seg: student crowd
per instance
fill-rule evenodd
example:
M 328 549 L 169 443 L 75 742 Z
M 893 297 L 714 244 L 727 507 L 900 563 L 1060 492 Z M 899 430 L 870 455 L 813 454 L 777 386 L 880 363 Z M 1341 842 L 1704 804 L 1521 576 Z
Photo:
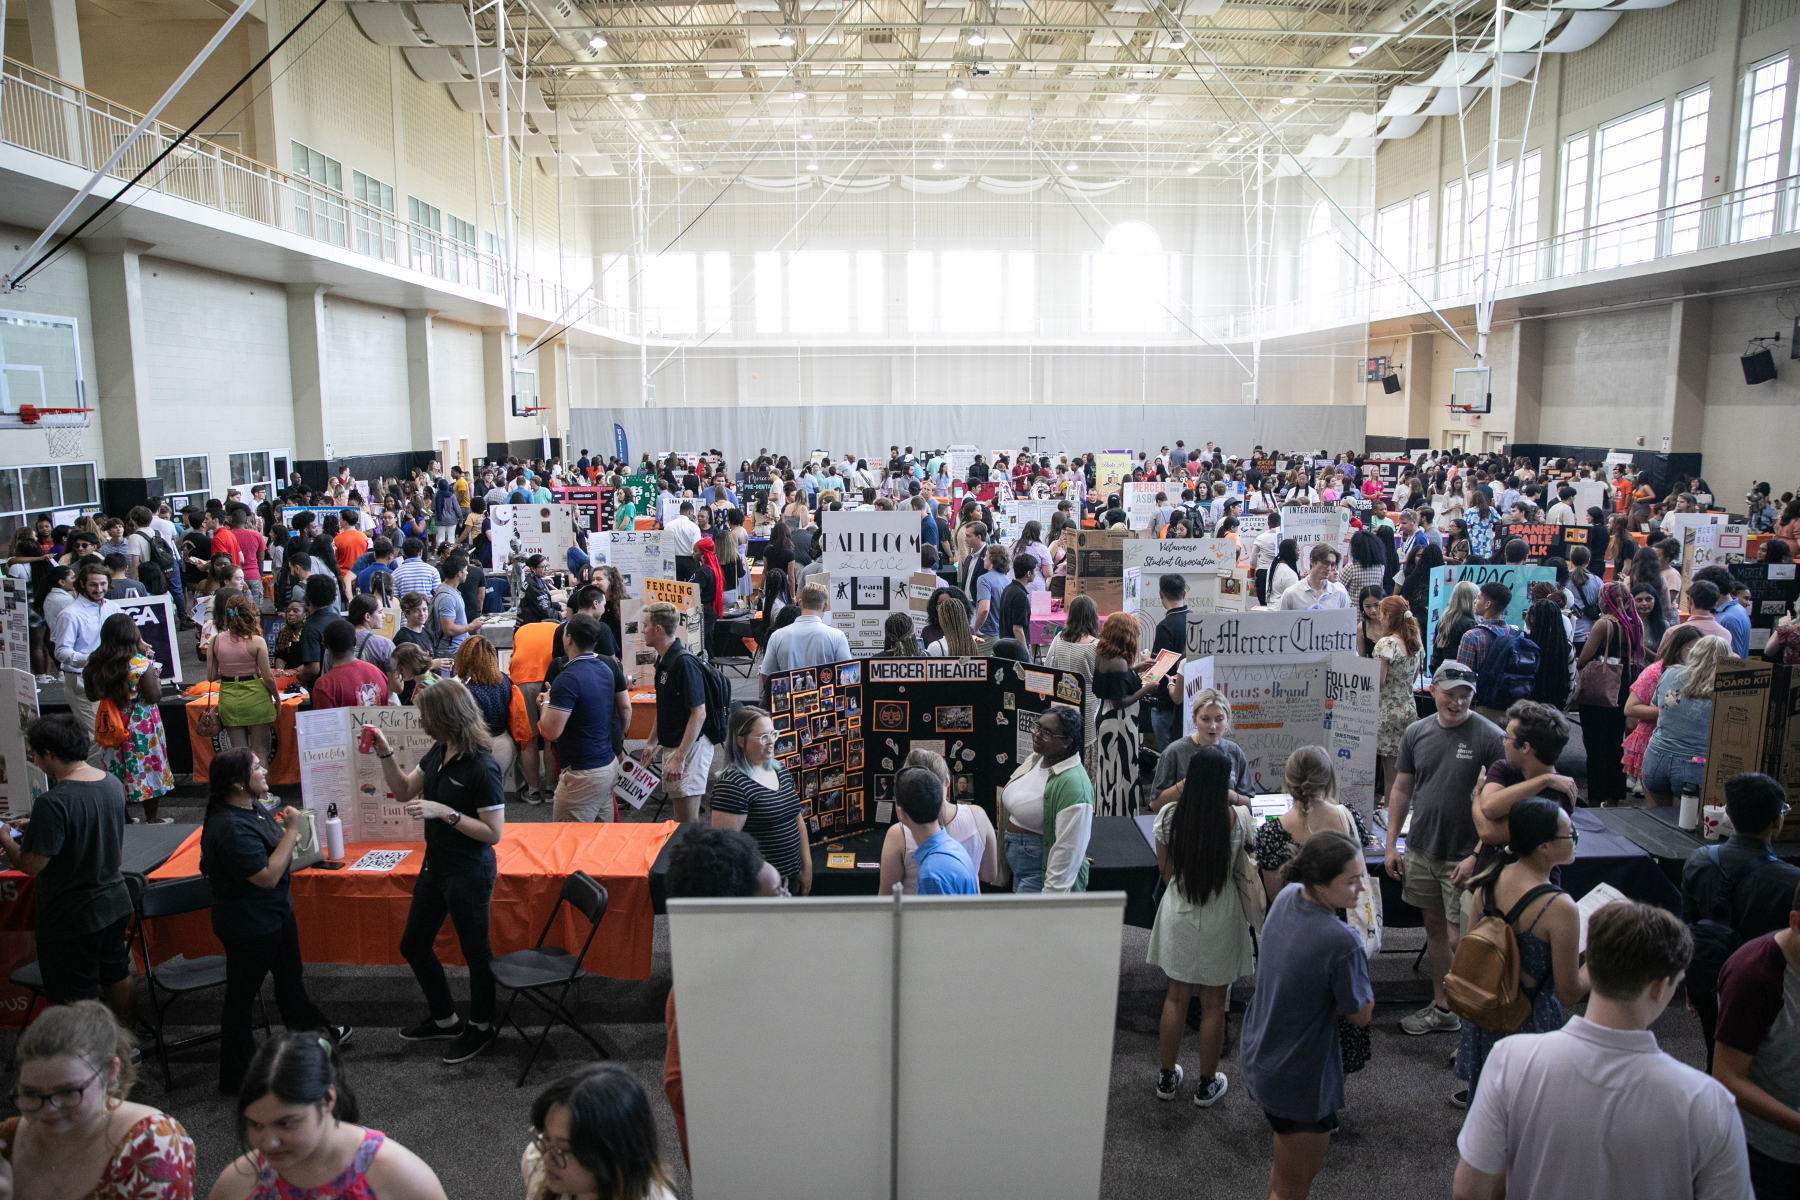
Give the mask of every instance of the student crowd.
M 1662 519 L 1710 500 L 1702 479 L 1661 494 L 1625 469 L 1431 452 L 1383 481 L 1355 457 L 1188 449 L 1138 453 L 1124 481 L 1161 483 L 1153 526 L 1165 537 L 1236 537 L 1245 513 L 1267 522 L 1238 552 L 1269 608 L 1356 608 L 1361 651 L 1381 664 L 1379 751 L 1386 804 L 1370 828 L 1339 800 L 1336 767 L 1317 747 L 1298 747 L 1284 766 L 1285 812 L 1259 822 L 1224 694 L 1145 679 L 1158 651 L 1185 646 L 1185 580 L 1160 578 L 1161 619 L 1143 648 L 1137 618 L 1071 596 L 1042 662 L 1082 675 L 1085 703 L 1046 711 L 993 816 L 956 798 L 942 757 L 914 749 L 894 777 L 895 822 L 881 845 L 881 885 L 919 894 L 1085 891 L 1093 817 L 1150 812 L 1162 888 L 1147 958 L 1167 975 L 1155 1096 L 1179 1100 L 1190 1002 L 1199 1002 L 1197 1108 L 1218 1105 L 1231 1086 L 1220 1069 L 1229 986 L 1254 976 L 1240 1055 L 1244 1084 L 1274 1133 L 1270 1196 L 1306 1196 L 1346 1103 L 1344 1077 L 1366 1061 L 1381 913 L 1365 846 L 1424 914 L 1434 1000 L 1399 1023 L 1407 1035 L 1456 1034 L 1454 1104 L 1467 1108 L 1455 1194 L 1792 1196 L 1800 1186 L 1800 957 L 1800 871 L 1772 854 L 1788 808 L 1779 783 L 1747 773 L 1727 785 L 1734 837 L 1687 863 L 1681 916 L 1627 901 L 1595 913 L 1580 957 L 1576 908 L 1558 878 L 1575 855 L 1577 806 L 1625 802 L 1630 779 L 1656 804 L 1672 803 L 1703 753 L 1718 659 L 1748 653 L 1748 623 L 1727 570 L 1695 574 L 1683 616 Z M 130 904 L 117 864 L 128 803 L 154 820 L 169 777 L 155 667 L 119 597 L 170 592 L 196 637 L 231 749 L 213 758 L 202 854 L 230 972 L 221 1018 L 220 1088 L 237 1095 L 243 1157 L 223 1170 L 212 1196 L 443 1196 L 430 1166 L 361 1121 L 339 1051 L 352 1037 L 308 1000 L 288 884 L 299 814 L 270 803 L 266 769 L 282 671 L 319 707 L 411 702 L 435 745 L 416 770 L 401 769 L 379 730 L 369 738 L 393 792 L 426 822 L 425 866 L 400 944 L 426 1004 L 402 1039 L 447 1042 L 444 1062 L 466 1062 L 498 1038 L 487 912 L 509 791 L 570 821 L 608 821 L 630 716 L 619 574 L 582 538 L 561 564 L 495 549 L 489 504 L 550 502 L 552 487 L 596 483 L 615 488 L 615 528 L 661 527 L 706 616 L 704 646 L 691 653 L 672 605 L 643 605 L 638 626 L 655 659 L 656 725 L 641 754 L 689 830 L 671 853 L 669 896 L 807 895 L 814 881 L 795 777 L 776 759 L 766 680 L 781 672 L 850 659 L 847 641 L 826 620 L 819 514 L 857 508 L 918 513 L 922 568 L 941 576 L 923 629 L 891 620 L 884 655 L 1033 659 L 1030 593 L 1064 594 L 1073 531 L 1131 520 L 1093 455 L 980 455 L 953 481 L 947 454 L 893 447 L 886 462 L 761 454 L 732 471 L 679 457 L 424 470 L 360 490 L 347 471 L 317 492 L 295 480 L 281 493 L 20 531 L 8 572 L 31 583 L 34 650 L 45 683 L 58 671 L 73 715 L 40 718 L 27 732 L 31 760 L 55 785 L 0 846 L 38 884 L 38 951 L 51 1008 L 20 1039 L 16 1120 L 0 1131 L 0 1155 L 31 1195 L 50 1171 L 70 1196 L 179 1198 L 195 1193 L 193 1149 L 175 1118 L 132 1103 Z M 528 1196 L 661 1197 L 669 1186 L 643 1087 L 623 1068 L 596 1063 L 541 1094 L 521 1166 Z M 1432 567 L 1527 557 L 1508 524 L 1587 524 L 1595 533 L 1532 592 L 1523 628 L 1507 626 L 1508 588 L 1457 584 L 1428 647 L 1420 634 Z M 1709 1046 L 1711 1078 L 1661 1053 L 1648 1029 L 1684 982 Z M 1746 499 L 1769 561 L 1789 561 L 1800 537 L 1800 502 L 1760 484 Z M 1313 546 L 1303 567 L 1280 518 L 1286 505 L 1341 505 L 1351 513 L 1349 547 Z M 711 662 L 745 638 L 759 649 L 765 704 L 720 704 Z M 1008 494 L 1057 502 L 1048 530 L 1030 521 L 1008 546 L 982 487 L 1004 482 Z M 1464 941 L 1520 968 L 1504 1020 L 1468 997 L 1480 966 Z M 471 970 L 469 1016 L 459 1016 L 432 944 L 448 918 Z M 669 995 L 664 1089 L 687 1153 L 675 997 Z M 287 1034 L 254 1043 L 250 1001 L 272 975 Z M 1588 792 L 1557 770 L 1574 715 L 1588 751 Z M 481 630 L 511 600 L 515 612 L 506 671 Z M 1599 477 L 1613 511 L 1574 512 L 1575 482 Z M 1800 635 L 1786 625 L 1763 654 L 1800 664 Z M 374 631 L 391 603 L 402 616 L 391 638 Z

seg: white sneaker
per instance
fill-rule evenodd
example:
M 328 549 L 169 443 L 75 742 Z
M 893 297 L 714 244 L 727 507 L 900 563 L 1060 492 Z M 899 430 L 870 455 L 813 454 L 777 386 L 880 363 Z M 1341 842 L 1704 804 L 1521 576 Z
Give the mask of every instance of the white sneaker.
M 1228 1089 L 1228 1080 L 1224 1073 L 1216 1072 L 1212 1077 L 1201 1084 L 1196 1090 L 1193 1096 L 1193 1104 L 1199 1108 L 1209 1108 L 1223 1098 Z
M 1400 1022 L 1400 1029 L 1408 1035 L 1419 1036 L 1437 1032 L 1460 1032 L 1461 1021 L 1454 1013 L 1437 1008 L 1435 1004 L 1429 1003 Z
M 1156 1096 L 1159 1101 L 1172 1101 L 1177 1098 L 1184 1074 L 1182 1067 L 1178 1063 L 1171 1071 L 1160 1071 L 1156 1087 Z

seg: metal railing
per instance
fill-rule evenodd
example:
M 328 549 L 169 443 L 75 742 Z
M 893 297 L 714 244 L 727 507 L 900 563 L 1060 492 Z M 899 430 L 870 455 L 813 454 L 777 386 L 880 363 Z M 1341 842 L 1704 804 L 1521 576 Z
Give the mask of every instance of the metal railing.
M 1228 336 L 1251 337 L 1260 328 L 1264 337 L 1358 321 L 1424 311 L 1416 291 L 1439 306 L 1473 303 L 1481 289 L 1483 272 L 1496 269 L 1502 290 L 1555 281 L 1800 232 L 1800 176 L 1789 176 L 1749 187 L 1508 247 L 1490 267 L 1479 254 L 1405 274 L 1411 288 L 1386 269 L 1374 279 L 1340 290 L 1297 298 L 1262 310 L 1234 313 Z M 1362 260 L 1373 259 L 1365 244 L 1355 256 Z
M 303 177 L 286 173 L 210 141 L 189 137 L 138 186 L 276 228 L 503 299 L 506 267 L 501 258 Z M 143 115 L 8 58 L 0 82 L 0 140 L 93 172 L 118 148 Z M 180 137 L 180 129 L 157 120 L 149 125 L 110 172 L 122 181 L 132 178 Z M 575 300 L 576 293 L 550 280 L 519 271 L 516 275 L 518 305 L 554 316 Z

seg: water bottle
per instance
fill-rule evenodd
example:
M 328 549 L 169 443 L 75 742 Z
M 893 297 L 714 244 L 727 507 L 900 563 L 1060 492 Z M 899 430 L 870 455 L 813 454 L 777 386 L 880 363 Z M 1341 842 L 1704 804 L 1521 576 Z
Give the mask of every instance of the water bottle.
M 344 856 L 344 847 L 342 823 L 337 814 L 337 808 L 334 802 L 328 808 L 328 818 L 326 822 L 327 847 L 326 851 L 327 857 L 333 860 L 342 860 Z
M 1690 831 L 1698 828 L 1700 820 L 1700 798 L 1698 785 L 1690 782 L 1683 787 L 1681 797 L 1678 824 L 1681 829 Z

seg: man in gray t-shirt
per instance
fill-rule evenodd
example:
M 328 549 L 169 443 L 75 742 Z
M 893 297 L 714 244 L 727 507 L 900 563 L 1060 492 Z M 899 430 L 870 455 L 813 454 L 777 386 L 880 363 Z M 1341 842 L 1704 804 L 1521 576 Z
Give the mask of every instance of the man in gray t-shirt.
M 479 630 L 484 621 L 478 617 L 472 621 L 468 620 L 464 598 L 459 588 L 467 574 L 469 563 L 461 554 L 452 554 L 439 567 L 442 582 L 432 598 L 432 615 L 438 626 L 438 655 L 452 657 L 468 635 Z
M 1422 911 L 1435 1001 L 1402 1021 L 1402 1031 L 1412 1034 L 1460 1030 L 1460 1021 L 1447 1009 L 1442 980 L 1452 963 L 1463 920 L 1463 892 L 1452 879 L 1458 862 L 1473 851 L 1478 841 L 1473 819 L 1473 796 L 1487 765 L 1504 754 L 1503 731 L 1472 709 L 1476 686 L 1476 671 L 1461 662 L 1449 659 L 1432 676 L 1431 693 L 1438 709 L 1435 715 L 1411 724 L 1402 739 L 1388 801 L 1385 871 L 1403 884 L 1402 898 Z M 1397 841 L 1410 807 L 1413 813 L 1403 860 Z

